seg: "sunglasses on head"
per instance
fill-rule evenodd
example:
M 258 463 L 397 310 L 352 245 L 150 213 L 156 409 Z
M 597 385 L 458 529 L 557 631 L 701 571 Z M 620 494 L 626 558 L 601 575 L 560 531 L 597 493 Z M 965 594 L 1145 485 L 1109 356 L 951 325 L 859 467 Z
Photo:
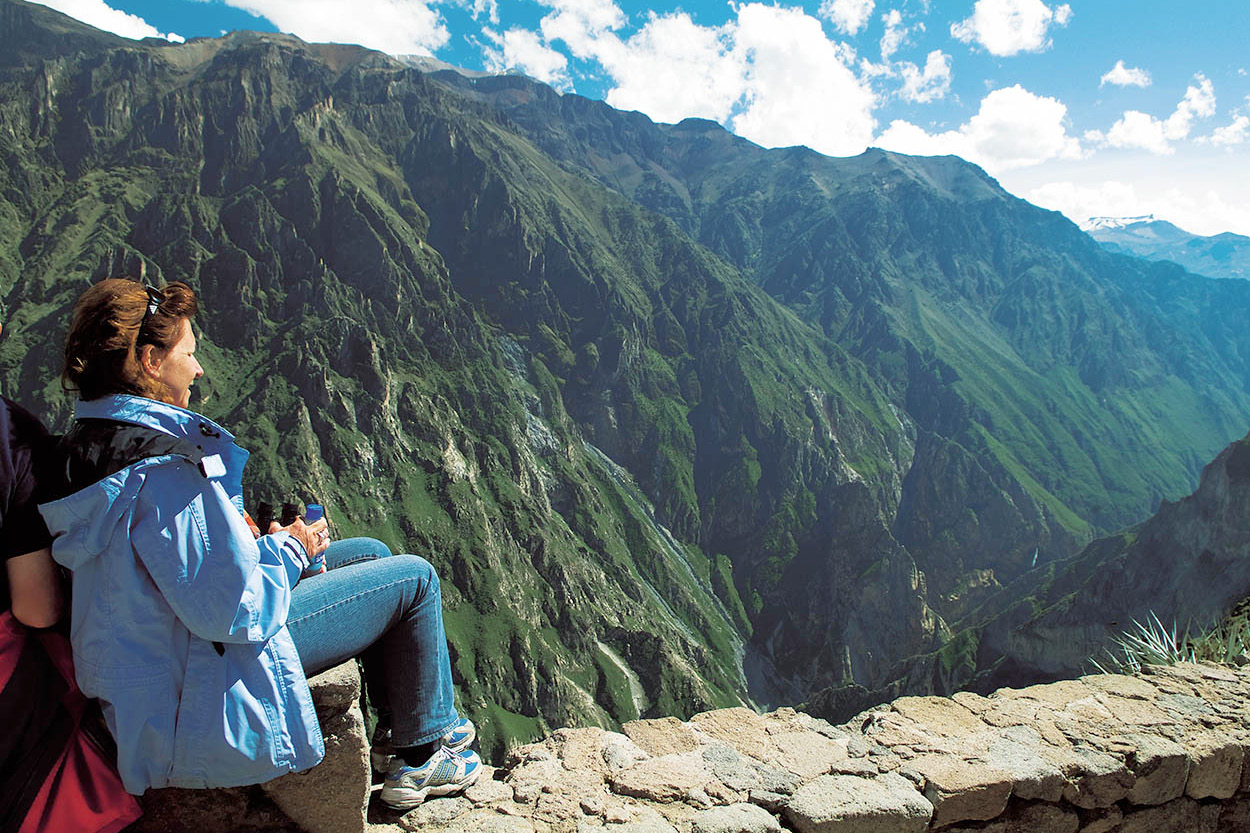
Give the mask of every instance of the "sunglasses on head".
M 144 316 L 139 329 L 139 334 L 142 335 L 146 329 L 150 320 L 157 312 L 161 303 L 166 299 L 163 292 L 149 285 L 145 285 L 144 288 L 148 297 L 148 301 Z

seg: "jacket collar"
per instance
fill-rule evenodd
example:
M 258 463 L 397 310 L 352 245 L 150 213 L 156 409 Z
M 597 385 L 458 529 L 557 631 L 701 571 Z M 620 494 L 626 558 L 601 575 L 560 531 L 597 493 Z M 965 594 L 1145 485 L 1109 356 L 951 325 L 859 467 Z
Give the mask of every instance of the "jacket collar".
M 148 398 L 124 394 L 113 394 L 90 400 L 78 400 L 75 405 L 75 419 L 110 419 L 149 427 L 177 437 L 194 437 L 202 434 L 222 438 L 233 443 L 235 436 L 210 419 L 187 409 Z

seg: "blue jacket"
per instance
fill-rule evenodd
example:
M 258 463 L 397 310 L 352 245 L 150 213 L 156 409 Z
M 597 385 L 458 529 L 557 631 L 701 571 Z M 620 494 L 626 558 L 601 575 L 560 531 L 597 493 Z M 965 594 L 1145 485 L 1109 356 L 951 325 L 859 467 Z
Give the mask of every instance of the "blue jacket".
M 100 698 L 108 725 L 118 743 L 119 767 L 126 790 L 139 795 L 148 787 L 223 787 L 257 783 L 314 766 L 324 755 L 324 745 L 299 657 L 285 626 L 291 593 L 305 560 L 303 547 L 285 532 L 253 538 L 242 513 L 241 476 L 248 455 L 223 428 L 191 411 L 140 397 L 118 395 L 77 403 L 76 419 L 107 419 L 150 427 L 173 437 L 189 439 L 203 455 L 170 453 L 141 460 L 40 509 L 54 537 L 52 557 L 73 572 L 72 639 L 78 684 L 88 696 Z

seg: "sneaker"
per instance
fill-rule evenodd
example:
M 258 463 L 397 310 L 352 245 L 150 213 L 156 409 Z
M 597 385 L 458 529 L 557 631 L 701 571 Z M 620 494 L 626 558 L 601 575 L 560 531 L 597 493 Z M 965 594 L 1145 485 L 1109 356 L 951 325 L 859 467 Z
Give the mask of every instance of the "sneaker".
M 477 753 L 471 751 L 453 752 L 443 746 L 426 763 L 419 767 L 406 766 L 399 758 L 394 759 L 393 768 L 387 775 L 381 793 L 381 801 L 393 810 L 409 810 L 415 808 L 429 797 L 451 795 L 461 792 L 476 782 L 483 768 Z
M 371 763 L 375 772 L 386 774 L 391 768 L 394 751 L 390 729 L 379 726 L 375 732 L 371 746 Z M 453 752 L 466 751 L 476 739 L 476 732 L 474 724 L 466 718 L 459 718 L 450 730 L 441 738 L 442 746 Z
M 466 750 L 476 739 L 476 730 L 474 725 L 468 718 L 460 718 L 442 738 L 442 746 L 453 752 L 460 752 Z

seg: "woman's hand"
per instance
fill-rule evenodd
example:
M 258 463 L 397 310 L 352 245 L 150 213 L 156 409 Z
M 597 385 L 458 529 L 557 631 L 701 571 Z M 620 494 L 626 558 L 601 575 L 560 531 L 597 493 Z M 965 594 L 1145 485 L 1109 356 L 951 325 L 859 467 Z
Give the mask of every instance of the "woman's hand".
M 302 517 L 296 519 L 294 523 L 286 527 L 281 527 L 276 521 L 271 523 L 269 533 L 285 530 L 301 543 L 310 561 L 325 550 L 329 544 L 327 521 L 323 518 L 307 526 Z

